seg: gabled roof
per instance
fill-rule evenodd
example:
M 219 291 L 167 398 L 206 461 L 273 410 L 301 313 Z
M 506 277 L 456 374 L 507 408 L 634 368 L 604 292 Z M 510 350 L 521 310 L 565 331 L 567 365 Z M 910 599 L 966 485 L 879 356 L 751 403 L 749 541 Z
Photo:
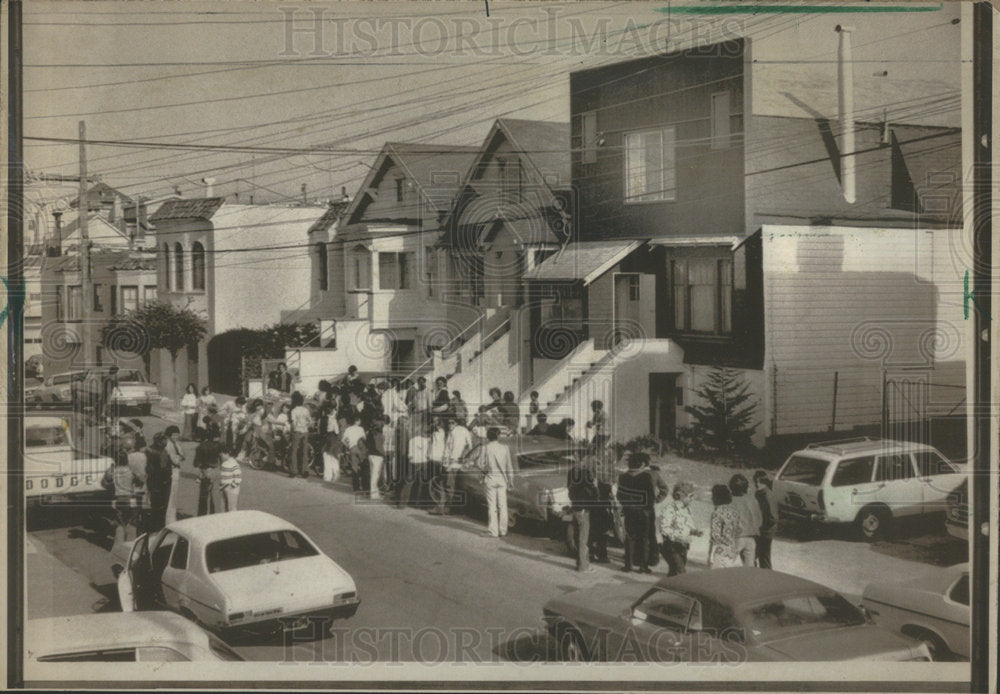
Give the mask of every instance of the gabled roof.
M 344 216 L 352 222 L 356 222 L 359 215 L 372 200 L 367 191 L 378 186 L 388 167 L 389 160 L 400 167 L 418 190 L 424 202 L 430 205 L 430 209 L 440 211 L 448 208 L 478 149 L 470 146 L 388 142 L 383 147 L 357 194 L 351 202 Z
M 131 253 L 112 263 L 108 269 L 118 271 L 155 271 L 157 266 L 155 253 L 149 253 L 141 254 Z
M 552 188 L 569 187 L 571 174 L 570 137 L 570 124 L 566 122 L 543 121 L 519 119 L 500 118 L 488 137 L 493 138 L 497 129 L 502 130 L 515 149 L 525 154 L 527 159 L 548 182 L 554 174 L 556 180 L 549 183 Z
M 149 221 L 154 224 L 170 220 L 175 221 L 183 220 L 210 219 L 226 200 L 222 197 L 213 197 L 209 198 L 190 198 L 186 199 L 176 198 L 167 200 L 149 217 Z
M 88 201 L 105 199 L 112 200 L 116 197 L 120 199 L 125 204 L 133 204 L 133 199 L 102 181 L 97 183 L 88 189 L 86 193 Z M 78 199 L 75 198 L 70 203 L 70 208 L 78 208 Z
M 329 231 L 338 221 L 344 214 L 351 202 L 348 199 L 343 201 L 331 202 L 329 206 L 322 216 L 309 228 L 308 233 Z
M 96 211 L 88 213 L 88 235 L 96 245 L 115 243 L 116 236 L 127 242 L 128 237 L 119 226 L 109 222 Z M 61 224 L 60 241 L 64 242 L 79 231 L 79 214 Z

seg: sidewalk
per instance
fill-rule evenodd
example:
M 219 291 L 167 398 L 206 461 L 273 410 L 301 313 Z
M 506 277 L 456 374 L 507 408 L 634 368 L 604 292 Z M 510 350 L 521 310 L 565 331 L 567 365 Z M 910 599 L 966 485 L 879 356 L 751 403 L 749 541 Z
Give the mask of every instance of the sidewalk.
M 74 615 L 100 611 L 109 601 L 85 577 L 70 568 L 57 559 L 31 537 L 27 537 L 25 545 L 26 597 L 27 597 L 25 619 Z

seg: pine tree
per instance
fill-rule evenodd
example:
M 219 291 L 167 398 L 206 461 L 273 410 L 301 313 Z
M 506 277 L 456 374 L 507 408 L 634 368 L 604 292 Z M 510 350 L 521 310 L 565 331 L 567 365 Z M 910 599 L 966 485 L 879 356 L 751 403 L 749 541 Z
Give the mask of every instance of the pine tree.
M 750 401 L 753 395 L 749 392 L 749 386 L 738 371 L 725 367 L 717 367 L 712 369 L 704 383 L 693 392 L 702 400 L 700 404 L 686 406 L 685 410 L 694 417 L 693 429 L 700 439 L 711 449 L 726 454 L 744 451 L 751 447 L 751 437 L 758 424 L 752 422 L 759 403 Z

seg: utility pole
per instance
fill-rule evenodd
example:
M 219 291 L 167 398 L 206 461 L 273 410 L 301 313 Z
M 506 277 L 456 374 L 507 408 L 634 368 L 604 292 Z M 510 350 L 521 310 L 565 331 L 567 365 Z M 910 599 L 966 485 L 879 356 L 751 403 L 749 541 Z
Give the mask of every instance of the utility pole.
M 89 367 L 95 364 L 94 347 L 92 341 L 92 327 L 90 321 L 93 296 L 90 244 L 88 229 L 89 203 L 87 197 L 86 133 L 85 122 L 81 120 L 79 124 L 79 188 L 78 211 L 80 242 L 79 258 L 82 289 L 81 304 L 81 337 L 84 347 L 84 366 Z

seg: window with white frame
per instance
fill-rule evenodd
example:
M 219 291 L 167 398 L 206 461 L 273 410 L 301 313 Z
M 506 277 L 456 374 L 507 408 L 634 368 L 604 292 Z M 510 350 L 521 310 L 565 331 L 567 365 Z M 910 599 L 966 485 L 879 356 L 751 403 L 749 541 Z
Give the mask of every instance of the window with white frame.
M 674 326 L 676 330 L 686 332 L 726 335 L 731 333 L 733 276 L 731 258 L 709 258 L 678 259 L 671 261 L 671 283 Z
M 123 312 L 128 312 L 137 310 L 139 306 L 139 290 L 138 286 L 121 286 L 121 307 Z
M 675 132 L 674 126 L 660 129 L 629 133 L 624 136 L 625 154 L 625 201 L 632 203 L 639 202 L 672 201 L 676 199 L 676 177 Z
M 143 289 L 142 305 L 146 305 L 157 302 L 157 285 L 146 285 Z
M 411 273 L 413 252 L 379 252 L 378 256 L 379 262 L 379 289 L 388 290 L 411 289 L 412 285 Z
M 72 321 L 80 321 L 83 317 L 83 289 L 81 285 L 76 285 L 68 287 L 68 301 L 67 320 Z
M 364 246 L 360 245 L 353 248 L 348 255 L 348 270 L 349 288 L 353 290 L 367 290 L 371 289 L 371 252 Z

